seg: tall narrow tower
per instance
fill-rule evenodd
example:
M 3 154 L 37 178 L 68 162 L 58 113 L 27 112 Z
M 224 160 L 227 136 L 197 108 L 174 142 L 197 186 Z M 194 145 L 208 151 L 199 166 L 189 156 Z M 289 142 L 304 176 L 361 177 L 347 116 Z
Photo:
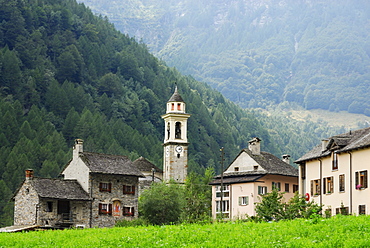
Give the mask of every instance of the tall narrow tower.
M 176 86 L 174 94 L 170 98 L 167 103 L 166 112 L 162 117 L 165 123 L 165 134 L 163 148 L 164 146 L 164 164 L 163 166 L 164 174 L 163 178 L 165 182 L 167 181 L 174 180 L 180 183 L 184 183 L 187 176 L 188 158 L 188 151 L 187 130 L 187 119 L 191 116 L 185 112 L 186 105 L 182 98 L 178 92 Z

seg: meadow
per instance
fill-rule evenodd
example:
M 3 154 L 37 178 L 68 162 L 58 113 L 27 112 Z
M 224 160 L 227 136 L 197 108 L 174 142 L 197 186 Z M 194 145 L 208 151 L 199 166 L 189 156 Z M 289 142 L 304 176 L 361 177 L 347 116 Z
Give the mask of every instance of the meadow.
M 172 247 L 297 247 L 370 247 L 370 216 L 337 216 L 326 219 L 319 218 L 306 220 L 302 219 L 268 223 L 238 222 L 216 223 L 202 225 L 198 224 L 157 226 L 135 227 L 97 228 L 77 230 L 39 231 L 23 233 L 0 233 L 0 247 Z

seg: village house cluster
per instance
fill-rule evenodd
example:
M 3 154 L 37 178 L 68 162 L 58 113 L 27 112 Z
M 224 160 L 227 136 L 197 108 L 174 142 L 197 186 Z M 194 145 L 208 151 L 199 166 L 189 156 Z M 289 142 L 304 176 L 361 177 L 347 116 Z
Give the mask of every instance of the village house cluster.
M 73 148 L 73 157 L 61 172 L 63 179 L 35 178 L 32 170 L 26 170 L 26 178 L 13 197 L 15 203 L 14 226 L 73 227 L 112 227 L 119 220 L 125 219 L 130 220 L 138 217 L 138 195 L 154 182 L 174 180 L 179 183 L 184 183 L 187 176 L 188 150 L 187 129 L 187 120 L 191 115 L 185 112 L 186 106 L 176 87 L 175 91 L 167 103 L 166 112 L 163 116 L 165 127 L 163 150 L 163 171 L 142 157 L 133 162 L 128 158 L 123 156 L 84 152 L 82 139 L 77 139 Z M 261 151 L 261 140 L 256 137 L 249 141 L 249 146 L 241 151 L 221 175 L 216 176 L 210 184 L 212 188 L 212 217 L 217 218 L 219 214 L 228 219 L 242 218 L 255 215 L 255 203 L 260 201 L 260 196 L 270 192 L 273 188 L 285 193 L 284 198 L 286 202 L 298 191 L 309 200 L 323 206 L 328 214 L 368 214 L 370 202 L 368 195 L 368 168 L 370 168 L 370 128 L 363 129 L 331 137 L 325 140 L 295 162 L 299 165 L 299 170 L 291 165 L 289 155 L 283 155 L 281 159 L 269 153 Z

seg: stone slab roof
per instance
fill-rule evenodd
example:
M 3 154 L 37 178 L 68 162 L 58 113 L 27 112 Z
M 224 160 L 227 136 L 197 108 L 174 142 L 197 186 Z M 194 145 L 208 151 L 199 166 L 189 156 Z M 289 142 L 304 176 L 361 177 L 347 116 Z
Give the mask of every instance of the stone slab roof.
M 252 170 L 251 171 L 225 172 L 223 176 L 224 178 L 224 183 L 232 183 L 253 182 L 264 176 L 268 174 L 285 176 L 298 177 L 298 169 L 286 163 L 280 159 L 273 155 L 267 152 L 262 152 L 258 155 L 254 155 L 249 149 L 243 149 L 234 160 L 230 165 L 243 153 L 246 153 L 257 162 L 262 169 L 256 171 Z M 215 180 L 209 184 L 220 184 L 221 174 L 214 177 Z
M 349 151 L 363 148 L 370 147 L 370 127 L 338 135 L 333 136 L 328 139 L 328 144 L 324 151 L 322 148 L 322 144 L 317 145 L 310 151 L 294 162 L 297 163 L 301 163 L 308 160 L 315 159 L 322 157 L 329 156 L 334 150 L 338 153 L 345 152 Z
M 135 167 L 130 159 L 126 156 L 114 155 L 95 153 L 87 152 L 82 152 L 79 156 L 90 170 L 91 173 L 98 173 L 107 174 L 122 175 L 133 176 L 144 177 L 140 170 Z
M 223 178 L 223 183 L 227 184 L 253 182 L 257 181 L 259 179 L 265 175 L 266 174 L 260 175 L 262 174 L 256 175 L 236 175 L 236 174 L 232 176 L 229 173 L 229 175 Z M 217 178 L 209 183 L 211 185 L 220 185 L 221 183 L 221 178 L 218 178 L 217 176 Z
M 142 172 L 147 171 L 149 172 L 154 168 L 156 172 L 161 173 L 163 173 L 163 170 L 162 170 L 149 161 L 143 157 L 141 157 L 139 158 L 133 162 L 133 165 Z
M 234 161 L 239 157 L 241 153 L 246 153 L 253 159 L 258 163 L 263 170 L 265 174 L 271 174 L 289 176 L 298 176 L 298 169 L 286 163 L 279 158 L 275 156 L 270 153 L 261 151 L 259 155 L 252 154 L 252 152 L 248 149 L 243 149 L 234 160 Z M 230 172 L 224 174 L 237 175 L 250 175 L 261 174 L 261 171 L 244 171 L 240 172 Z
M 40 197 L 43 198 L 59 199 L 74 200 L 91 200 L 87 192 L 85 192 L 79 183 L 75 180 L 52 179 L 48 178 L 40 178 L 34 177 L 31 181 L 31 183 Z
M 175 91 L 171 97 L 168 101 L 169 102 L 184 102 L 184 101 L 181 96 L 178 92 L 177 90 L 177 86 L 176 85 Z

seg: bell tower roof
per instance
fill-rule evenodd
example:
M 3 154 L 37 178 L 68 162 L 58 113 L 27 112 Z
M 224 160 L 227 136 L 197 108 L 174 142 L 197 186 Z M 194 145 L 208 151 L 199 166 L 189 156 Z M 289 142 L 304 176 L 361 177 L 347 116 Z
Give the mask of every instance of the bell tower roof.
M 184 101 L 179 93 L 178 94 L 177 85 L 175 88 L 175 91 L 171 97 L 168 101 L 169 102 L 184 102 Z

